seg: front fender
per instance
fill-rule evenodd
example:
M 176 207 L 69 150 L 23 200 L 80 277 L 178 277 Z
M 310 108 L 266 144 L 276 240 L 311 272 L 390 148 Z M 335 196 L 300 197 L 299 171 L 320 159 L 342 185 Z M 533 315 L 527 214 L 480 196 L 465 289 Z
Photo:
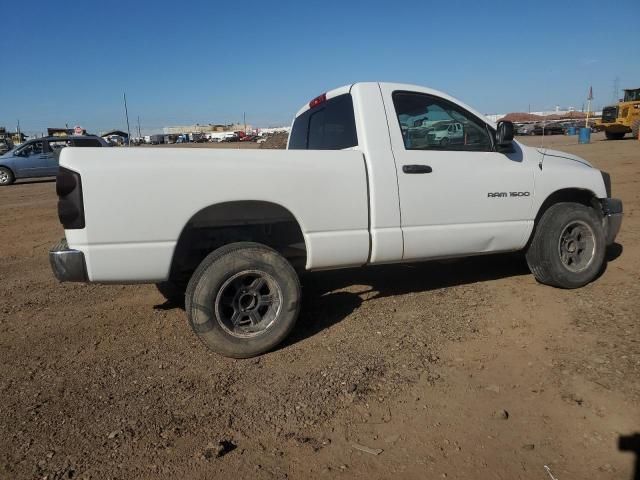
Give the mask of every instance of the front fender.
M 532 207 L 534 212 L 538 212 L 543 203 L 556 192 L 566 190 L 575 190 L 582 191 L 596 198 L 607 198 L 607 193 L 605 183 L 599 170 L 580 162 L 555 156 L 545 155 L 540 167 L 536 172 L 534 180 L 535 184 L 535 197 Z

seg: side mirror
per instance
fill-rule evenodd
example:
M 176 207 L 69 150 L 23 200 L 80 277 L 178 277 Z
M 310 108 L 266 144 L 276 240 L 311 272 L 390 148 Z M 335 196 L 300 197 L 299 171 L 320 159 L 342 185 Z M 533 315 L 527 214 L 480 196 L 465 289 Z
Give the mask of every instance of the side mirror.
M 512 122 L 508 121 L 501 121 L 497 123 L 496 142 L 498 147 L 510 147 L 514 137 L 514 126 Z

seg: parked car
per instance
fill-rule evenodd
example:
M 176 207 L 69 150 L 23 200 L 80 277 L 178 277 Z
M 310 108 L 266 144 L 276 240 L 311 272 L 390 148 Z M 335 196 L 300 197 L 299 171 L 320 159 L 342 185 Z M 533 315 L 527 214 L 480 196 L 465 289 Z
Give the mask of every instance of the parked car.
M 439 145 L 443 147 L 447 147 L 450 144 L 462 143 L 464 138 L 464 131 L 463 126 L 459 123 L 444 123 L 436 126 L 428 131 L 426 136 L 429 144 L 434 145 Z
M 54 176 L 58 173 L 59 155 L 60 151 L 68 146 L 75 147 L 104 147 L 109 145 L 105 140 L 97 136 L 72 136 L 68 137 L 47 137 L 35 139 L 26 142 L 0 156 L 0 186 L 11 185 L 16 179 Z
M 519 135 L 535 135 L 535 125 L 533 124 L 524 124 L 519 126 L 516 130 L 516 134 Z
M 534 126 L 533 133 L 535 135 L 545 135 L 564 134 L 564 130 L 563 126 L 557 123 L 539 123 Z
M 120 146 L 125 145 L 126 141 L 124 137 L 123 137 L 119 135 L 112 134 L 114 135 L 110 135 L 107 137 L 102 137 L 106 140 L 105 141 L 114 146 Z
M 161 134 L 155 134 L 150 136 L 150 144 L 154 145 L 163 144 L 165 143 L 165 135 Z
M 249 357 L 263 353 L 280 343 L 291 331 L 300 312 L 301 290 L 297 272 L 460 257 L 501 252 L 521 251 L 538 282 L 562 288 L 578 288 L 594 280 L 604 267 L 606 246 L 614 241 L 622 221 L 622 202 L 611 197 L 610 177 L 573 154 L 530 147 L 513 140 L 512 122 L 491 123 L 482 114 L 444 93 L 418 86 L 388 83 L 357 83 L 327 92 L 300 108 L 294 120 L 286 151 L 234 149 L 161 149 L 151 153 L 137 149 L 65 149 L 61 156 L 62 169 L 58 177 L 59 216 L 67 237 L 49 252 L 53 271 L 58 280 L 109 283 L 158 283 L 160 292 L 170 298 L 182 298 L 191 329 L 211 350 L 230 357 Z M 461 126 L 465 133 L 461 142 L 447 145 L 414 144 L 401 126 L 427 116 L 432 124 L 445 120 Z

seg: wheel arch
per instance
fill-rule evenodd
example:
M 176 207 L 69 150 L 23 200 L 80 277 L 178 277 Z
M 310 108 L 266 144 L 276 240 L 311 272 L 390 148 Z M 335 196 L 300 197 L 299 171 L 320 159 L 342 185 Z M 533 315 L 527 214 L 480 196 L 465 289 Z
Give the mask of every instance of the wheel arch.
M 578 203 L 594 209 L 600 215 L 602 214 L 601 207 L 596 194 L 591 190 L 572 187 L 557 190 L 548 195 L 539 207 L 534 220 L 534 225 L 528 240 L 527 247 L 533 238 L 540 220 L 546 211 L 552 206 L 558 203 L 569 202 Z
M 226 244 L 241 241 L 250 241 L 264 244 L 276 250 L 291 262 L 295 267 L 304 266 L 308 249 L 301 224 L 289 209 L 277 203 L 260 200 L 242 200 L 211 204 L 197 211 L 184 225 L 178 238 L 171 262 L 169 278 L 174 281 L 191 274 L 202 260 L 212 251 Z

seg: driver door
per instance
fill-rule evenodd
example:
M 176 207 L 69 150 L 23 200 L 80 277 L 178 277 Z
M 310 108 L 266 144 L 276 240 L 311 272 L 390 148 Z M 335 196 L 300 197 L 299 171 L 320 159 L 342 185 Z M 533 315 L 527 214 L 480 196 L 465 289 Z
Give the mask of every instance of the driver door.
M 490 252 L 516 250 L 524 245 L 532 223 L 529 219 L 533 197 L 534 173 L 530 164 L 526 162 L 518 145 L 514 142 L 514 152 L 508 154 L 495 151 L 493 132 L 483 120 L 451 101 L 434 95 L 419 92 L 395 91 L 386 86 L 383 96 L 387 111 L 393 154 L 395 159 L 399 189 L 405 260 L 452 257 Z M 441 139 L 432 132 L 448 124 L 451 129 L 459 127 L 458 138 Z M 418 128 L 408 129 L 405 125 L 413 125 L 416 118 L 422 119 L 423 132 Z
M 37 177 L 46 175 L 46 160 L 42 158 L 43 152 L 43 142 L 39 140 L 30 142 L 17 150 L 15 154 L 16 160 L 16 177 Z

